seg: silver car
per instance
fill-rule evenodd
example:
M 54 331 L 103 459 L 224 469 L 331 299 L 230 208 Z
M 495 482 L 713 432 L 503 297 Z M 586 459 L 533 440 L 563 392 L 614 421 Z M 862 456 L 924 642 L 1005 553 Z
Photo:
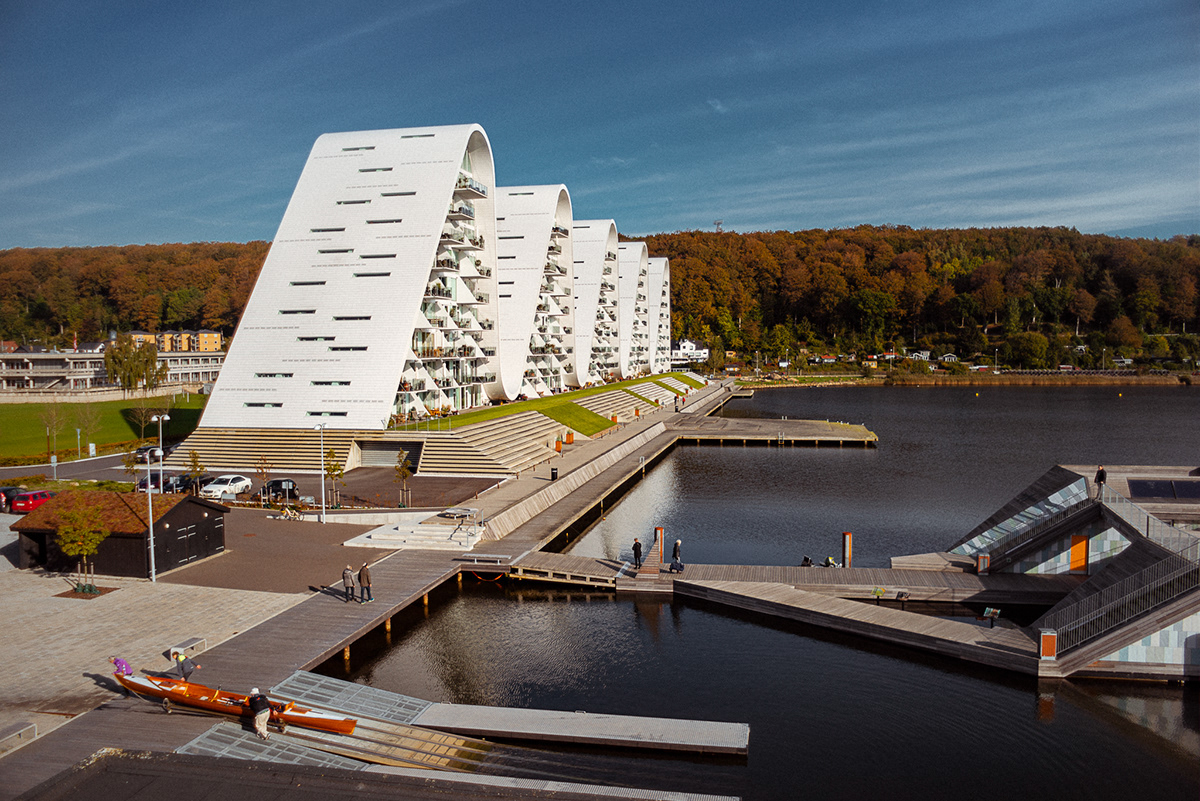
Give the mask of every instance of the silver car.
M 251 479 L 237 474 L 228 474 L 218 476 L 200 490 L 200 497 L 219 498 L 227 494 L 234 495 L 249 492 L 252 484 Z

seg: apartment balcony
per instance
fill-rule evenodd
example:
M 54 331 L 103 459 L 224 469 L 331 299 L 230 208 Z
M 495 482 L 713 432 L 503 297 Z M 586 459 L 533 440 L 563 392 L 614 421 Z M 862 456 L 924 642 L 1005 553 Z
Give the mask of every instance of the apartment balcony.
M 444 272 L 457 273 L 461 271 L 457 260 L 450 258 L 440 258 L 435 261 L 434 268 L 434 272 Z
M 552 226 L 551 236 L 556 238 L 565 237 L 569 235 L 569 231 L 565 227 L 557 225 Z
M 447 215 L 447 219 L 458 220 L 475 220 L 475 209 L 471 204 L 463 202 L 456 204 L 452 204 Z
M 611 275 L 613 272 L 613 268 L 609 266 L 604 266 L 602 273 L 604 275 Z
M 424 298 L 437 298 L 452 299 L 453 295 L 450 289 L 439 284 L 434 284 L 426 287 Z
M 482 199 L 488 197 L 488 190 L 486 186 L 480 182 L 472 178 L 460 173 L 457 179 L 455 187 L 455 195 L 461 198 L 477 198 Z
M 484 267 L 477 264 L 476 269 L 480 277 L 492 277 L 492 269 L 489 267 Z
M 616 253 L 611 251 L 606 251 L 605 256 L 605 261 L 609 261 L 613 262 L 617 261 L 618 257 Z
M 560 255 L 562 252 L 562 248 L 561 244 L 553 240 L 547 248 L 547 253 L 553 255 Z
M 486 331 L 490 331 L 494 329 L 495 325 L 494 321 L 489 319 L 479 319 L 478 322 L 480 329 Z

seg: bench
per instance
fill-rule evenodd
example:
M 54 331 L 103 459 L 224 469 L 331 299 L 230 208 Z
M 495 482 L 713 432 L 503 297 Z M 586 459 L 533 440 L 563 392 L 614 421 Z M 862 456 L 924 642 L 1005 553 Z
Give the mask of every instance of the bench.
M 0 753 L 9 750 L 37 738 L 37 728 L 36 723 L 26 722 L 9 725 L 0 730 Z
M 182 652 L 192 651 L 194 653 L 198 653 L 206 650 L 206 639 L 202 638 L 190 638 L 170 648 L 168 653 L 177 651 Z
M 498 564 L 504 560 L 510 559 L 510 555 L 486 554 L 469 552 L 463 555 L 463 559 L 470 557 L 475 564 L 479 563 L 481 559 L 487 560 L 491 563 Z

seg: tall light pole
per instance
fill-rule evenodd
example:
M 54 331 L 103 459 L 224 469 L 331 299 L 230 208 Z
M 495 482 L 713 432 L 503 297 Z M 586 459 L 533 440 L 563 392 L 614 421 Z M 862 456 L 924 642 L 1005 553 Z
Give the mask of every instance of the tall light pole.
M 319 465 L 321 484 L 321 504 L 322 508 L 321 515 L 321 522 L 323 525 L 326 521 L 325 480 L 324 459 L 323 434 L 326 423 L 321 423 L 314 426 L 314 430 L 320 431 L 320 442 Z
M 160 492 L 164 491 L 163 476 L 163 422 L 171 420 L 168 414 L 152 415 L 151 422 L 158 422 L 159 436 L 158 452 L 159 460 Z M 147 491 L 150 492 L 149 479 Z
M 161 465 L 162 451 L 160 447 L 151 452 L 150 457 L 147 461 L 147 491 L 148 513 L 149 553 L 150 580 L 156 583 L 156 571 L 155 558 L 153 496 L 151 485 L 151 468 L 153 456 L 158 456 Z

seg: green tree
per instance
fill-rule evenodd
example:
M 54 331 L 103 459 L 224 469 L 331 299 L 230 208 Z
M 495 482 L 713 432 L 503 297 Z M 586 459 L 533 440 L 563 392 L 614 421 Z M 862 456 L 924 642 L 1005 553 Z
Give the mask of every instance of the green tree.
M 1046 366 L 1045 359 L 1049 346 L 1049 342 L 1045 336 L 1036 332 L 1022 332 L 1009 337 L 1007 347 L 1009 359 L 1021 367 L 1028 369 L 1034 369 Z
M 79 584 L 94 586 L 88 578 L 89 565 L 88 558 L 96 553 L 101 543 L 109 536 L 110 532 L 104 524 L 97 507 L 82 505 L 76 508 L 65 510 L 59 514 L 59 524 L 56 535 L 60 551 L 65 555 L 79 558 L 77 570 L 80 576 Z
M 326 451 L 324 462 L 324 475 L 326 479 L 330 481 L 333 491 L 333 506 L 338 505 L 340 496 L 338 485 L 345 486 L 344 478 L 344 466 L 337 457 L 334 449 L 331 448 Z

